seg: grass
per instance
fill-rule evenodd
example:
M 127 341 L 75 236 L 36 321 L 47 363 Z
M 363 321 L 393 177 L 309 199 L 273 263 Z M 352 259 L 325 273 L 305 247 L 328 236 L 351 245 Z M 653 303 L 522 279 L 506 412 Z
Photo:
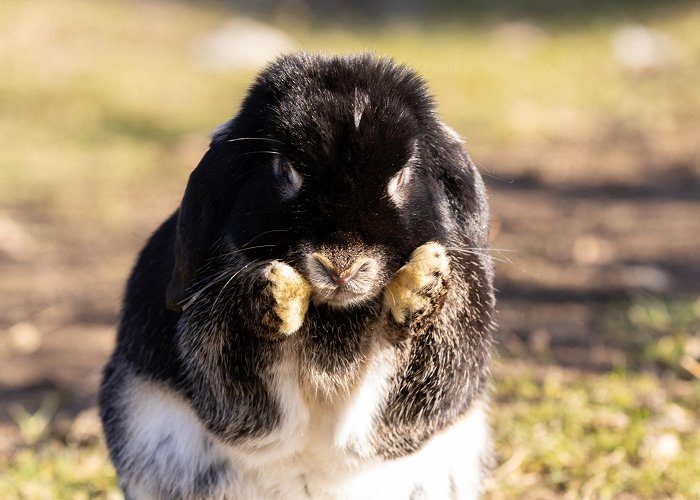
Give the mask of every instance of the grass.
M 632 364 L 655 368 L 664 373 L 686 378 L 694 376 L 698 377 L 698 371 L 688 369 L 688 360 L 700 358 L 700 301 L 666 300 L 645 299 L 636 301 L 627 307 L 625 316 L 617 317 L 613 324 L 616 331 L 620 333 L 618 342 L 625 347 Z
M 116 485 L 115 474 L 110 464 L 103 446 L 86 446 L 68 445 L 57 440 L 48 440 L 35 447 L 20 449 L 14 453 L 10 462 L 4 466 L 4 470 L 0 475 L 0 495 L 7 499 L 61 499 L 72 500 L 94 498 L 110 499 L 123 498 Z
M 537 370 L 525 364 L 496 370 L 495 390 L 496 410 L 492 417 L 498 451 L 503 461 L 495 474 L 491 498 L 546 498 L 561 494 L 573 498 L 618 498 L 623 492 L 638 498 L 697 498 L 700 493 L 698 465 L 700 458 L 700 437 L 698 433 L 700 402 L 700 386 L 696 383 L 684 383 L 647 374 L 629 373 L 585 374 L 548 367 Z
M 61 2 L 7 0 L 0 5 L 0 67 L 0 198 L 4 210 L 20 221 L 44 224 L 58 249 L 69 253 L 75 238 L 99 252 L 122 252 L 125 246 L 115 243 L 132 234 L 135 243 L 176 205 L 187 176 L 207 146 L 207 132 L 231 117 L 255 70 L 212 72 L 198 64 L 192 50 L 201 36 L 220 27 L 231 12 L 193 3 L 66 0 Z M 369 27 L 281 22 L 302 49 L 335 52 L 371 50 L 409 63 L 425 75 L 447 122 L 465 135 L 473 155 L 484 165 L 497 165 L 498 174 L 506 177 L 527 170 L 554 182 L 586 176 L 586 181 L 625 180 L 649 173 L 657 165 L 696 165 L 700 152 L 696 136 L 700 126 L 700 33 L 700 8 L 683 5 L 650 16 L 636 10 L 633 17 L 594 17 L 581 24 L 548 21 L 509 23 L 449 19 L 438 25 L 404 21 Z M 566 369 L 532 359 L 499 358 L 495 366 L 493 427 L 499 460 L 489 498 L 614 498 L 626 493 L 638 498 L 696 498 L 700 496 L 700 386 L 683 361 L 700 357 L 700 305 L 694 300 L 648 298 L 622 304 L 609 317 L 616 345 L 625 352 L 625 360 L 612 372 L 595 373 Z M 50 401 L 35 414 L 16 410 L 18 443 L 8 456 L 0 456 L 0 498 L 118 498 L 114 472 L 95 432 L 81 440 L 55 428 Z M 642 22 L 664 34 L 669 45 L 668 60 L 657 69 L 639 72 L 626 70 L 617 63 L 610 46 L 617 29 L 628 22 Z M 605 152 L 605 165 L 597 164 Z
M 499 463 L 490 486 L 488 498 L 618 498 L 623 492 L 634 498 L 697 498 L 700 493 L 700 433 L 700 383 L 643 373 L 621 372 L 598 374 L 582 373 L 553 366 L 538 366 L 514 360 L 501 359 L 496 364 L 493 388 L 494 410 L 491 420 Z M 36 499 L 119 498 L 114 472 L 107 458 L 103 444 L 94 434 L 80 440 L 72 439 L 68 436 L 46 435 L 32 444 L 30 438 L 4 462 L 0 461 L 0 497 L 6 499 Z
M 92 2 L 81 0 L 23 2 L 10 0 L 0 5 L 0 23 L 3 33 L 0 127 L 0 196 L 10 205 L 30 206 L 67 223 L 88 218 L 94 224 L 123 220 L 122 195 L 158 180 L 174 178 L 180 186 L 206 146 L 206 133 L 232 115 L 255 71 L 210 72 L 192 54 L 201 36 L 220 27 L 229 12 L 187 4 Z M 576 153 L 576 146 L 596 148 L 609 145 L 611 133 L 621 140 L 634 136 L 635 151 L 626 151 L 628 158 L 688 163 L 678 152 L 697 153 L 695 133 L 699 124 L 700 93 L 695 88 L 700 75 L 700 40 L 694 28 L 700 20 L 700 9 L 684 8 L 649 20 L 650 27 L 663 31 L 669 39 L 668 63 L 657 71 L 637 73 L 626 71 L 615 62 L 610 41 L 623 20 L 596 20 L 581 26 L 453 22 L 438 26 L 403 22 L 351 30 L 329 25 L 290 28 L 299 49 L 344 52 L 371 50 L 409 63 L 426 76 L 447 121 L 465 135 L 476 158 L 487 164 L 493 151 L 510 150 L 518 154 L 518 167 L 549 168 L 548 175 L 560 179 L 562 144 Z M 600 175 L 629 175 L 629 161 L 619 159 Z M 510 163 L 501 161 L 501 170 Z

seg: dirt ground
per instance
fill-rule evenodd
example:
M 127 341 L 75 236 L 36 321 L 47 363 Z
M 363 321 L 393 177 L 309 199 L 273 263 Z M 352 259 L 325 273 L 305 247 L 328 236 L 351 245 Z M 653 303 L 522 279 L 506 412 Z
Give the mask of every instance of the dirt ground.
M 652 297 L 698 300 L 700 293 L 700 162 L 692 150 L 685 165 L 632 162 L 632 172 L 611 170 L 606 177 L 585 168 L 586 160 L 568 166 L 567 174 L 543 175 L 548 166 L 536 164 L 517 151 L 509 155 L 479 158 L 490 191 L 492 212 L 493 255 L 497 262 L 499 342 L 503 357 L 520 357 L 587 370 L 608 369 L 625 358 L 633 342 L 617 329 L 615 320 L 630 301 Z M 36 215 L 30 207 L 14 207 L 0 215 L 2 242 L 0 249 L 0 329 L 0 453 L 9 451 L 16 428 L 12 416 L 20 406 L 34 412 L 49 395 L 59 395 L 56 419 L 68 421 L 82 411 L 93 406 L 101 369 L 112 346 L 123 286 L 135 254 L 151 230 L 174 208 L 184 186 L 184 177 L 159 188 L 163 195 L 156 199 L 132 192 L 133 207 L 129 223 L 114 234 L 105 234 L 76 222 L 61 225 Z M 621 176 L 637 181 L 620 183 Z

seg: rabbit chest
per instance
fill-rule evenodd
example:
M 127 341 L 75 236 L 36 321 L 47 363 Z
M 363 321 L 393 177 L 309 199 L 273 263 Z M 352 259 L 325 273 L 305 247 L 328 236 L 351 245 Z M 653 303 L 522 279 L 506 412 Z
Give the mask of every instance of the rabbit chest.
M 373 439 L 373 426 L 380 413 L 396 365 L 394 348 L 386 343 L 373 346 L 360 379 L 353 389 L 326 402 L 310 396 L 300 381 L 300 364 L 293 348 L 270 371 L 267 388 L 274 396 L 281 411 L 281 419 L 273 430 L 263 436 L 244 440 L 234 445 L 224 443 L 206 429 L 190 405 L 178 394 L 165 386 L 136 377 L 132 378 L 123 404 L 129 409 L 125 429 L 130 438 L 129 449 L 123 451 L 135 463 L 143 464 L 144 470 L 123 486 L 136 498 L 152 498 L 149 483 L 171 484 L 174 491 L 191 491 L 194 498 L 297 499 L 367 499 L 474 498 L 481 482 L 477 472 L 488 447 L 488 428 L 482 405 L 476 404 L 457 422 L 433 437 L 417 451 L 397 459 L 384 459 L 376 454 Z

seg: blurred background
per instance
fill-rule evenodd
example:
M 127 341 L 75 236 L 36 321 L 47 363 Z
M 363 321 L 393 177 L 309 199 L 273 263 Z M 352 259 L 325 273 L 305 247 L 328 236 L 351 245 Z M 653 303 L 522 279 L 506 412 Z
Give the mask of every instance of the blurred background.
M 427 80 L 445 120 L 465 137 L 468 149 L 485 176 L 491 197 L 493 257 L 497 260 L 498 350 L 493 372 L 493 424 L 498 462 L 487 498 L 700 498 L 700 145 L 700 3 L 688 1 L 537 0 L 533 1 L 318 0 L 198 2 L 155 0 L 4 0 L 0 6 L 0 498 L 119 498 L 96 418 L 95 395 L 101 369 L 113 342 L 123 286 L 137 251 L 157 225 L 177 207 L 189 174 L 206 149 L 210 131 L 233 115 L 255 73 L 276 54 L 299 50 L 339 53 L 372 51 L 415 67 Z

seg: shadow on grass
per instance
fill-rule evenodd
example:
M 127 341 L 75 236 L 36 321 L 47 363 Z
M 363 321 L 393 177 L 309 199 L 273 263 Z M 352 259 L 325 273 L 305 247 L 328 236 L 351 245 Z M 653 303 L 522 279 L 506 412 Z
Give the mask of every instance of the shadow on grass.
M 44 416 L 48 423 L 58 418 L 65 420 L 73 420 L 79 413 L 96 404 L 96 396 L 89 394 L 80 393 L 73 388 L 59 384 L 56 380 L 45 378 L 31 383 L 8 386 L 0 383 L 0 425 L 21 425 L 17 416 L 19 412 L 31 415 L 41 412 L 45 401 L 55 401 L 55 407 L 51 408 L 50 413 Z
M 675 165 L 662 169 L 649 169 L 650 173 L 644 176 L 641 183 L 632 178 L 629 183 L 581 184 L 548 184 L 536 175 L 530 174 L 503 179 L 487 176 L 487 183 L 490 189 L 496 191 L 530 191 L 535 195 L 539 192 L 545 193 L 549 196 L 570 200 L 633 201 L 637 202 L 652 201 L 685 201 L 700 202 L 700 176 L 693 171 L 693 165 Z

